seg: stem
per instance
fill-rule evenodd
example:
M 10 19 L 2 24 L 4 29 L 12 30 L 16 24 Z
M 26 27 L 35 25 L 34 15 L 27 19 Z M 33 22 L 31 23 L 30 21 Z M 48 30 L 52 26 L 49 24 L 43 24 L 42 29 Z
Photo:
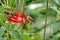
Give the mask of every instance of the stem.
M 44 32 L 44 40 L 45 40 L 46 36 L 45 33 L 46 35 L 46 31 L 47 23 L 48 11 L 48 0 L 47 0 L 46 7 L 46 16 L 45 21 Z
M 25 0 L 22 0 L 22 12 L 24 12 L 25 2 Z
M 7 1 L 6 6 L 8 6 L 8 0 L 6 1 L 6 3 Z
M 24 11 L 25 4 L 25 0 L 16 0 L 16 7 L 17 11 L 22 12 Z
M 31 32 L 30 31 L 30 23 L 27 23 L 26 26 L 27 31 Z M 31 40 L 30 36 L 29 35 L 25 35 L 27 36 L 27 39 L 25 40 Z

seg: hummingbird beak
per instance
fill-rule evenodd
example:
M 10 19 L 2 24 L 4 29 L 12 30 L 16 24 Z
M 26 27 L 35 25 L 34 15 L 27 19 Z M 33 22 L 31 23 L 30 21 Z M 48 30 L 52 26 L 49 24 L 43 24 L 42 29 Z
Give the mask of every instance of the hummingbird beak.
M 30 16 L 28 16 L 28 18 L 31 22 L 35 23 L 35 20 Z

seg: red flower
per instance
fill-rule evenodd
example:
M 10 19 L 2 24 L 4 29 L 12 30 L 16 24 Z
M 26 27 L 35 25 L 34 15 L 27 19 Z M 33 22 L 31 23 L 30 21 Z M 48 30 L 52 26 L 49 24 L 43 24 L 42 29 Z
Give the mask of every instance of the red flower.
M 13 15 L 18 17 L 19 16 L 23 18 L 25 16 L 23 12 L 17 12 Z
M 27 24 L 29 21 L 27 16 L 23 14 L 25 13 L 22 12 L 17 12 L 12 16 L 7 18 L 8 21 L 11 22 L 18 23 L 22 24 L 23 22 L 23 17 L 25 20 Z

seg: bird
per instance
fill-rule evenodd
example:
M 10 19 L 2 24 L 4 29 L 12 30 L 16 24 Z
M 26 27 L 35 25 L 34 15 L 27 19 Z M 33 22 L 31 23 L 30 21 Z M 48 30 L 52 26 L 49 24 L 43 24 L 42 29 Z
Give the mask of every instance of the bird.
M 26 27 L 26 23 L 27 24 L 26 22 L 31 22 L 30 23 L 30 24 L 35 23 L 35 21 L 31 16 L 23 14 L 25 15 L 23 19 L 24 20 L 25 18 L 25 22 L 23 22 L 22 25 L 23 25 L 23 29 L 27 28 Z M 4 12 L 6 15 L 7 20 L 9 17 L 13 17 L 15 14 L 11 11 L 7 10 Z

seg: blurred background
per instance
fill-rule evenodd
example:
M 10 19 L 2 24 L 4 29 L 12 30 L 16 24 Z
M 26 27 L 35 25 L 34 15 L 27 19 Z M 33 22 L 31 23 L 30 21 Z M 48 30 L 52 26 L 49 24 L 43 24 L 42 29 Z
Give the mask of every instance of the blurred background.
M 47 0 L 0 0 L 0 40 L 43 40 L 44 39 L 44 35 L 45 22 L 46 14 L 46 10 Z M 60 40 L 60 0 L 48 0 L 48 11 L 47 22 L 46 31 L 45 32 L 46 32 L 45 36 L 45 40 Z M 7 22 L 6 13 L 5 15 L 6 11 L 9 13 L 15 14 L 13 13 L 18 12 L 22 12 L 23 11 L 25 15 L 28 15 L 30 17 L 32 17 L 30 18 L 34 21 L 30 21 L 30 25 L 28 22 L 28 24 L 24 23 L 28 26 L 23 25 L 28 28 L 23 29 L 20 24 L 13 23 L 9 22 Z

